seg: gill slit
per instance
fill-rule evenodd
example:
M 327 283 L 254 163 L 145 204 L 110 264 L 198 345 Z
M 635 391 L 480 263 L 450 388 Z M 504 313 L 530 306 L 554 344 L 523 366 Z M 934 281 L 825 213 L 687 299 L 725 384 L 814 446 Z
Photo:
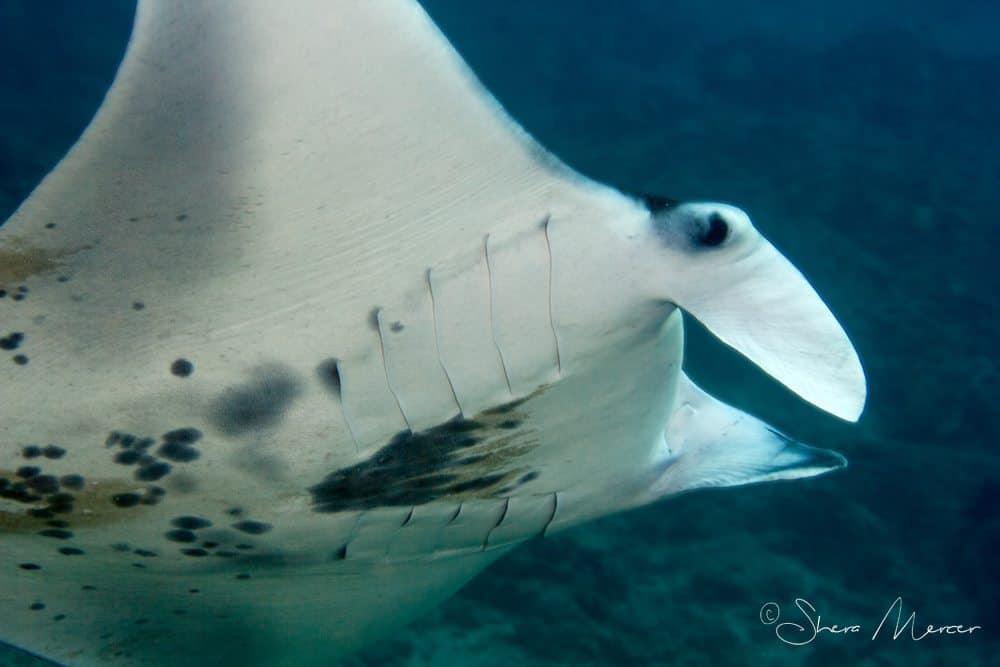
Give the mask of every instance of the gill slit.
M 350 435 L 355 445 L 356 453 L 360 453 L 361 449 L 360 444 L 354 428 L 351 423 L 351 419 L 349 415 L 349 410 L 347 406 L 347 402 L 344 395 L 345 391 L 344 374 L 341 359 L 335 359 L 334 365 L 337 374 L 341 389 L 340 394 L 340 405 L 344 420 Z
M 498 354 L 504 374 L 506 384 L 509 396 L 514 397 L 506 360 L 497 339 L 495 321 L 495 296 L 496 286 L 494 281 L 493 268 L 490 258 L 490 236 L 488 233 L 484 240 L 484 253 L 486 261 L 489 283 L 490 317 L 491 334 L 493 342 Z
M 432 325 L 437 359 L 448 383 L 454 401 L 461 415 L 466 416 L 465 408 L 459 400 L 453 381 L 443 360 L 440 344 L 438 329 L 437 310 L 432 278 L 432 269 L 428 269 L 426 273 L 426 280 L 431 302 Z
M 490 537 L 496 528 L 498 528 L 503 522 L 507 516 L 509 510 L 510 498 L 506 498 L 500 515 L 492 528 L 487 533 L 483 540 L 482 551 L 486 550 L 488 546 Z
M 383 310 L 380 307 L 376 312 L 376 320 L 378 327 L 379 347 L 380 353 L 383 363 L 383 367 L 387 386 L 392 396 L 403 419 L 412 434 L 414 431 L 413 426 L 403 409 L 398 395 L 394 387 L 390 378 L 384 341 L 384 328 L 382 314 Z
M 558 509 L 558 492 L 553 492 L 553 496 L 552 511 L 549 517 L 541 531 L 540 534 L 541 537 L 545 537 L 548 529 L 555 517 Z
M 562 372 L 562 368 L 561 351 L 559 337 L 555 325 L 553 313 L 553 257 L 551 243 L 548 231 L 549 224 L 551 220 L 551 215 L 547 214 L 542 223 L 543 230 L 545 238 L 548 260 L 548 313 L 550 326 L 552 333 L 556 351 L 557 373 L 561 378 Z

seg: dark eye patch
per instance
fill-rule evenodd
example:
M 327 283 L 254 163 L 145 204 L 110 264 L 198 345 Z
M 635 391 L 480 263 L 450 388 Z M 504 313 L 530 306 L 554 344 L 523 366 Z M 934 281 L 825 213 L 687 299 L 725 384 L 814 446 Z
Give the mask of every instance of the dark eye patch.
M 729 226 L 723 217 L 718 212 L 713 212 L 707 219 L 708 226 L 699 237 L 699 242 L 703 245 L 713 247 L 718 246 L 724 242 L 728 235 L 729 231 Z

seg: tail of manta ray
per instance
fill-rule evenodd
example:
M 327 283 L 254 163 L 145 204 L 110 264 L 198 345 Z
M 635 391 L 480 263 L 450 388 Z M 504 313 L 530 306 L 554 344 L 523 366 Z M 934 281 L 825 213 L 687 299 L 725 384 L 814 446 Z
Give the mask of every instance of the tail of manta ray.
M 413 0 L 182 3 L 140 0 L 129 48 L 107 97 L 83 137 L 0 230 L 0 287 L 19 298 L 0 298 L 4 357 L 0 362 L 0 640 L 71 665 L 228 664 L 326 664 L 422 613 L 518 543 L 583 521 L 690 489 L 814 475 L 843 465 L 837 455 L 801 446 L 700 392 L 681 374 L 682 309 L 807 401 L 843 419 L 857 420 L 865 400 L 864 376 L 853 347 L 836 320 L 798 271 L 756 231 L 743 211 L 721 204 L 637 200 L 574 173 L 527 136 L 488 94 Z

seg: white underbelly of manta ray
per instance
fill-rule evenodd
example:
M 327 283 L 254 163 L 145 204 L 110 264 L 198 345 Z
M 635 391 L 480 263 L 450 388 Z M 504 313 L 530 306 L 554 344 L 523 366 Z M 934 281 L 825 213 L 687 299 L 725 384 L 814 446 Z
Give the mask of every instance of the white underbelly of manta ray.
M 682 374 L 682 308 L 801 397 L 842 418 L 857 419 L 866 395 L 861 367 L 846 334 L 803 278 L 733 206 L 629 197 L 574 173 L 532 141 L 480 86 L 417 4 L 408 0 L 274 3 L 227 2 L 181 5 L 142 0 L 126 58 L 106 99 L 86 134 L 0 231 L 0 552 L 0 639 L 66 664 L 324 664 L 422 613 L 521 541 L 690 489 L 815 475 L 844 465 L 840 455 L 803 446 L 702 392 Z

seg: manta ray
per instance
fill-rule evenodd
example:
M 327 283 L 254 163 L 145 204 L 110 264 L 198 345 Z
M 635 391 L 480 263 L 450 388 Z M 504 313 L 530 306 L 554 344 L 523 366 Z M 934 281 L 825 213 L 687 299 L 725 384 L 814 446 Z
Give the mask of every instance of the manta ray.
M 327 665 L 435 605 L 517 544 L 599 517 L 693 489 L 810 476 L 844 466 L 841 455 L 803 445 L 700 390 L 682 371 L 683 311 L 808 402 L 844 420 L 857 420 L 865 402 L 864 374 L 849 338 L 801 274 L 731 205 L 625 194 L 574 172 L 531 138 L 487 92 L 415 0 L 140 2 L 127 52 L 103 104 L 78 142 L 0 229 L 0 641 L 67 665 Z

